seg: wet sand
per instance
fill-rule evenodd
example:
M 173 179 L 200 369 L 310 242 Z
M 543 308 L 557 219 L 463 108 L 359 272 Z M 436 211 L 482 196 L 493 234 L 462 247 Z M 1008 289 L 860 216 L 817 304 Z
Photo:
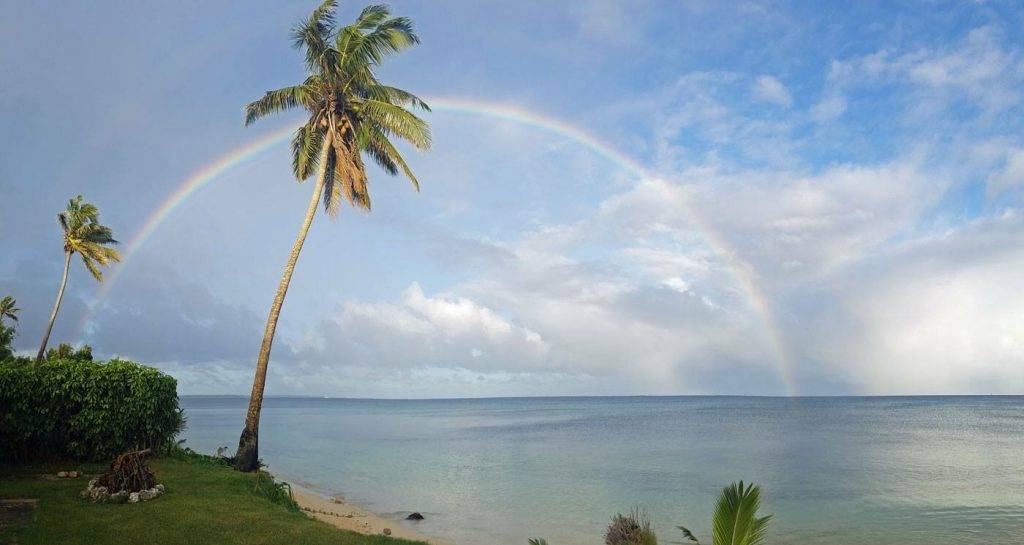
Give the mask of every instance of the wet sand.
M 389 529 L 391 537 L 424 542 L 434 545 L 451 545 L 453 543 L 420 534 L 409 528 L 401 521 L 388 519 L 359 507 L 336 499 L 329 498 L 298 486 L 293 486 L 293 497 L 306 514 L 339 528 L 369 535 L 378 535 L 385 534 L 385 529 Z

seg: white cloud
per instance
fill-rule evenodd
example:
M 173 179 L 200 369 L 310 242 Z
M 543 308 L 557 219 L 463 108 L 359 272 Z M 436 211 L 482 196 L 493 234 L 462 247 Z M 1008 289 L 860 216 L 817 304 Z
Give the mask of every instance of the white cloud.
M 838 165 L 814 174 L 795 172 L 760 170 L 735 173 L 725 172 L 709 178 L 703 173 L 695 192 L 695 213 L 701 214 L 746 260 L 755 265 L 764 278 L 779 275 L 788 282 L 795 280 L 792 273 L 815 274 L 844 262 L 860 258 L 890 238 L 903 232 L 940 198 L 948 184 L 940 173 L 925 171 L 915 157 L 908 157 L 877 166 Z
M 906 244 L 850 269 L 829 282 L 831 294 L 807 314 L 807 335 L 801 338 L 813 358 L 822 363 L 825 375 L 845 377 L 859 392 L 877 394 L 916 393 L 1018 393 L 1024 386 L 1024 300 L 1019 295 L 1024 289 L 1024 223 L 1019 215 L 1012 214 Z
M 908 85 L 914 88 L 906 114 L 911 115 L 949 115 L 943 109 L 954 101 L 963 100 L 978 106 L 984 114 L 995 114 L 1020 103 L 1021 97 L 1020 87 L 1024 80 L 1024 60 L 1019 50 L 1005 47 L 996 28 L 988 26 L 973 29 L 958 43 L 943 47 L 924 48 L 909 52 L 897 52 L 885 50 L 847 60 L 833 62 L 828 79 L 827 95 L 819 105 L 817 116 L 838 110 L 838 98 L 843 91 L 881 85 Z
M 989 194 L 995 194 L 1008 190 L 1024 184 L 1024 149 L 1011 149 L 1006 152 L 1006 157 L 1005 162 L 1000 170 L 993 172 L 987 179 Z
M 401 303 L 347 301 L 338 316 L 321 324 L 320 329 L 321 340 L 306 343 L 298 352 L 300 357 L 343 366 L 371 365 L 395 368 L 432 367 L 484 370 L 523 369 L 545 369 L 550 348 L 539 334 L 527 328 L 515 325 L 492 310 L 468 298 L 444 295 L 430 297 L 425 294 L 419 284 L 414 283 L 405 290 Z
M 753 92 L 754 97 L 760 100 L 778 105 L 784 108 L 789 108 L 792 104 L 792 96 L 786 87 L 777 79 L 771 76 L 766 75 L 758 78 L 754 83 Z
M 790 164 L 796 160 L 797 152 L 792 134 L 793 119 L 767 115 L 761 107 L 752 112 L 746 105 L 729 98 L 736 95 L 749 96 L 750 85 L 759 86 L 748 76 L 740 73 L 723 71 L 687 73 L 660 95 L 657 101 L 658 109 L 650 113 L 652 119 L 657 121 L 654 130 L 658 155 L 657 162 L 667 171 L 673 171 L 687 164 L 723 160 L 764 163 L 774 165 Z M 678 138 L 695 142 L 694 146 L 684 147 L 673 145 Z M 775 101 L 781 98 L 777 91 L 769 97 Z M 703 151 L 697 156 L 691 147 Z
M 845 97 L 837 93 L 833 93 L 815 104 L 811 109 L 811 116 L 814 121 L 822 124 L 831 122 L 837 119 L 846 111 L 847 105 L 847 101 Z
M 642 4 L 638 5 L 620 0 L 593 0 L 581 5 L 578 18 L 580 31 L 582 35 L 603 45 L 621 47 L 636 45 L 641 40 L 642 34 L 641 24 Z M 629 21 L 628 25 L 623 23 Z

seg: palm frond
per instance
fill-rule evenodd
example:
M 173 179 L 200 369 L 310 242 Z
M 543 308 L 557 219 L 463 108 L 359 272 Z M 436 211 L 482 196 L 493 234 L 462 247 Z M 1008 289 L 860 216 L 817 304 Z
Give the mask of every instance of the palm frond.
M 685 527 L 681 526 L 676 527 L 683 533 L 683 537 L 699 545 L 699 541 L 690 530 Z
M 530 538 L 528 542 L 529 544 L 530 545 L 548 545 L 545 539 L 541 538 Z
M 0 323 L 5 318 L 9 319 L 17 323 L 18 319 L 17 313 L 21 310 L 16 307 L 16 302 L 14 298 L 8 295 L 0 299 Z
M 118 244 L 119 242 L 113 238 L 112 231 L 109 227 L 95 223 L 90 223 L 79 227 L 77 236 L 85 242 L 96 244 Z
M 371 205 L 367 191 L 365 167 L 359 153 L 359 148 L 356 139 L 349 134 L 347 129 L 334 138 L 335 173 L 341 194 L 349 204 L 368 210 Z
M 361 67 L 369 65 L 379 65 L 385 57 L 402 51 L 420 42 L 419 38 L 414 30 L 412 21 L 404 16 L 384 20 L 371 31 L 363 34 L 357 27 L 353 33 L 343 29 L 339 34 L 343 33 L 347 34 L 344 44 L 345 49 L 338 48 L 342 61 L 341 70 L 346 73 L 350 73 Z
M 760 487 L 751 484 L 745 487 L 743 481 L 728 486 L 723 490 L 713 516 L 713 545 L 760 545 L 764 543 L 766 529 L 771 516 L 757 518 L 757 512 L 760 506 Z
M 94 221 L 98 220 L 98 216 L 99 212 L 98 208 L 94 205 L 90 203 L 82 203 L 78 210 L 78 214 L 87 221 Z
M 323 173 L 324 179 L 323 194 L 322 199 L 325 211 L 329 217 L 336 217 L 340 209 L 342 197 L 342 190 L 343 180 L 338 176 L 337 167 L 337 154 L 336 149 L 333 145 L 327 152 L 326 159 L 327 163 Z
M 311 97 L 305 85 L 298 85 L 265 92 L 264 96 L 250 103 L 245 106 L 245 125 L 249 125 L 267 115 L 287 110 L 299 106 L 311 106 Z
M 387 19 L 390 14 L 388 6 L 380 4 L 376 5 L 369 5 L 364 8 L 359 15 L 356 20 L 351 26 L 361 30 L 371 30 Z
M 386 132 L 402 138 L 421 150 L 429 149 L 432 140 L 432 136 L 428 125 L 424 120 L 400 106 L 379 100 L 369 99 L 355 101 L 353 105 L 364 120 L 368 120 L 379 126 Z
M 376 100 L 402 106 L 410 106 L 421 109 L 425 111 L 431 111 L 429 105 L 417 96 L 411 93 L 398 88 L 380 84 L 375 84 L 366 88 L 364 92 L 365 98 Z
M 410 181 L 416 190 L 420 190 L 419 181 L 400 153 L 380 129 L 366 124 L 362 133 L 363 140 L 361 146 L 375 162 L 391 175 L 396 175 L 399 169 Z
M 293 46 L 297 49 L 305 49 L 307 70 L 316 71 L 322 68 L 325 62 L 329 62 L 331 48 L 329 44 L 334 28 L 334 15 L 336 7 L 336 0 L 326 0 L 311 13 L 307 20 L 292 29 Z
M 103 281 L 103 275 L 92 259 L 88 258 L 85 254 L 81 254 L 81 258 L 85 266 L 94 278 L 98 281 Z
M 318 124 L 311 121 L 299 127 L 292 140 L 293 172 L 297 180 L 302 181 L 313 175 L 316 171 L 323 139 L 323 131 L 319 129 Z

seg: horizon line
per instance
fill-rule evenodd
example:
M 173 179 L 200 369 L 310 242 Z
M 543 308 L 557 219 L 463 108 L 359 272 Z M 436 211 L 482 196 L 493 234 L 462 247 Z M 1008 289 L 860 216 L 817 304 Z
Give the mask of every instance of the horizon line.
M 439 401 L 541 399 L 615 399 L 638 398 L 736 398 L 769 399 L 869 399 L 902 398 L 942 398 L 965 397 L 1024 397 L 1024 393 L 1017 394 L 977 393 L 967 393 L 963 394 L 831 394 L 809 395 L 735 394 L 596 394 L 562 395 L 512 396 L 447 397 L 400 398 L 302 395 L 266 395 L 264 399 L 315 399 L 365 401 Z M 180 394 L 179 397 L 234 398 L 247 399 L 250 394 Z

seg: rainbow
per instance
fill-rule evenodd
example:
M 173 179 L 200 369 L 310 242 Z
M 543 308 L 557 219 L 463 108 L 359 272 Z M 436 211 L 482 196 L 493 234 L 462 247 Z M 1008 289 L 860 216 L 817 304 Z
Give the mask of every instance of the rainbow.
M 179 206 L 204 187 L 217 180 L 225 173 L 275 147 L 288 141 L 298 125 L 292 125 L 274 131 L 235 149 L 196 171 L 183 182 L 164 200 L 126 244 L 122 261 L 102 284 L 93 303 L 79 324 L 77 332 L 81 334 L 136 253 Z M 431 97 L 426 100 L 434 111 L 447 112 L 489 117 L 543 130 L 569 139 L 644 181 L 659 179 L 634 159 L 580 128 L 560 120 L 523 109 L 513 105 L 447 97 Z M 775 322 L 773 310 L 768 299 L 760 289 L 753 268 L 739 257 L 726 241 L 686 202 L 687 212 L 709 246 L 724 260 L 737 284 L 742 290 L 753 310 L 761 317 L 782 380 L 790 396 L 797 393 L 786 348 Z

